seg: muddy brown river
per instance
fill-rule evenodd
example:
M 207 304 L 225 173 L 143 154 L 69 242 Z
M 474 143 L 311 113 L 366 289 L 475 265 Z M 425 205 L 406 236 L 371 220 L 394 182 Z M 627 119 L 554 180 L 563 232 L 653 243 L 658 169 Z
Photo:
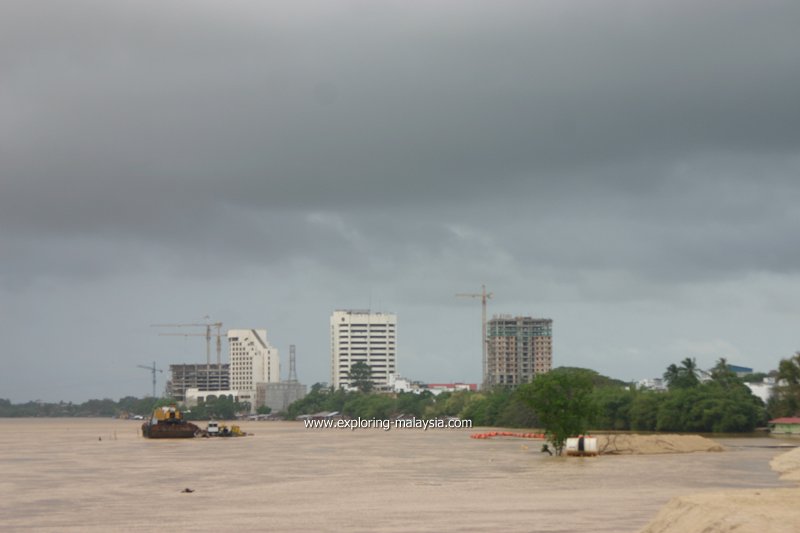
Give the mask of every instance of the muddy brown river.
M 795 442 L 769 438 L 718 439 L 729 450 L 725 452 L 642 456 L 605 456 L 597 458 L 552 458 L 540 453 L 541 442 L 513 438 L 482 440 L 468 438 L 476 430 L 367 430 L 305 429 L 300 422 L 243 422 L 242 428 L 254 436 L 227 439 L 149 440 L 140 437 L 140 422 L 105 419 L 0 419 L 0 531 L 314 531 L 439 532 L 443 531 L 634 532 L 643 527 L 672 496 L 723 489 L 791 486 L 769 469 L 769 460 L 782 451 L 769 446 Z

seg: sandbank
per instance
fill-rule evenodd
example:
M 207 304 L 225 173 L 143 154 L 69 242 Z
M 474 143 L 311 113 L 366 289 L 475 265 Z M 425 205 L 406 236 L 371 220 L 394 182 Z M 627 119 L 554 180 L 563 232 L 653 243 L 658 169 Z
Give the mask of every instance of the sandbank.
M 607 435 L 598 435 L 598 449 L 601 455 L 620 455 L 624 454 L 635 455 L 644 455 L 674 453 L 712 452 L 724 451 L 724 447 L 713 440 L 697 435 L 663 434 L 646 435 L 634 434 L 609 434 Z
M 744 533 L 795 533 L 800 531 L 800 511 L 797 504 L 800 499 L 800 488 L 741 490 L 696 494 L 673 498 L 640 533 L 725 533 L 729 532 Z M 771 467 L 781 474 L 781 479 L 800 481 L 800 448 L 796 448 L 774 458 L 770 463 Z

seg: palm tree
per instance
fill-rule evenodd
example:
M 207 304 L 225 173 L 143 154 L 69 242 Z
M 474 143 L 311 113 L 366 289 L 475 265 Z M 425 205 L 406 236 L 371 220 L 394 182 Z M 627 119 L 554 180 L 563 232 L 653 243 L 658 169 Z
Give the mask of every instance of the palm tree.
M 698 371 L 696 362 L 695 358 L 691 358 L 687 357 L 682 362 L 682 366 L 681 371 L 683 379 L 687 387 L 693 386 L 698 384 L 699 380 L 697 376 Z
M 800 385 L 800 352 L 796 352 L 794 356 L 787 359 L 781 359 L 778 370 L 778 379 L 786 381 L 788 385 Z
M 670 388 L 690 388 L 699 384 L 699 380 L 697 377 L 697 367 L 695 359 L 686 357 L 682 362 L 680 367 L 674 364 L 669 366 L 663 376 L 669 387 Z
M 675 385 L 679 381 L 680 373 L 679 369 L 676 364 L 672 364 L 667 367 L 667 369 L 663 375 L 663 378 L 667 385 L 671 387 Z
M 741 385 L 743 383 L 739 377 L 729 367 L 726 358 L 720 358 L 710 372 L 710 374 L 712 381 L 725 387 L 730 387 L 733 385 L 737 384 Z
M 780 361 L 778 371 L 778 384 L 775 390 L 774 400 L 771 399 L 772 406 L 771 411 L 772 416 L 797 416 L 800 412 L 800 352 L 796 352 L 794 356 Z

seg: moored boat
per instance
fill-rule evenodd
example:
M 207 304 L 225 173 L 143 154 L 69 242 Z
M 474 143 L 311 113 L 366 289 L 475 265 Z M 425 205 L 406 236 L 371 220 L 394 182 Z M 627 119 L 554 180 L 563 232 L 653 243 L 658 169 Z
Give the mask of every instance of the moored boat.
M 184 420 L 182 413 L 174 406 L 166 406 L 155 409 L 151 418 L 142 425 L 142 433 L 145 438 L 192 438 L 203 431 L 198 426 Z

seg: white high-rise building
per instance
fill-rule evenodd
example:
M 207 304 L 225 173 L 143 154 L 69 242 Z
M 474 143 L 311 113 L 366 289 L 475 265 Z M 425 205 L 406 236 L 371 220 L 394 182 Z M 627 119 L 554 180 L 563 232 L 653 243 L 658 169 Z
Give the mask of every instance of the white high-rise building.
M 396 335 L 397 318 L 395 314 L 375 312 L 367 310 L 336 310 L 331 317 L 331 384 L 334 389 L 351 386 L 348 375 L 352 365 L 358 362 L 364 362 L 371 367 L 373 384 L 377 388 L 388 386 L 389 376 L 396 373 Z
M 230 359 L 229 374 L 230 389 L 239 391 L 239 401 L 250 403 L 251 407 L 255 409 L 257 383 L 276 383 L 280 381 L 279 355 L 278 350 L 268 343 L 265 329 L 232 329 L 227 332 Z

